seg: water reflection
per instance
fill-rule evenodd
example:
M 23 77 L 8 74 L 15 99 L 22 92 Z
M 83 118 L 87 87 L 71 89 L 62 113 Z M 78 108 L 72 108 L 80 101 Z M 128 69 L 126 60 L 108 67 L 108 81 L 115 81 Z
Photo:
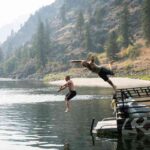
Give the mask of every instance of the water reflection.
M 58 142 L 57 144 L 57 140 L 58 136 L 57 135 L 52 133 L 55 128 L 55 124 L 53 124 L 53 120 L 54 120 L 53 116 L 51 115 L 54 110 L 54 106 L 49 104 L 47 108 L 47 104 L 39 105 L 35 106 L 34 104 L 32 105 L 15 105 L 8 107 L 3 107 L 0 111 L 1 116 L 0 129 L 0 141 L 8 141 L 11 143 L 18 145 L 23 145 L 35 147 L 46 148 L 52 148 L 63 147 L 63 145 Z M 48 108 L 52 107 L 51 108 L 51 109 Z
M 69 143 L 65 143 L 64 146 L 64 150 L 72 150 L 70 148 L 70 144 Z
M 97 112 L 100 113 L 100 111 L 95 111 L 92 109 L 99 110 L 103 107 L 99 105 L 97 105 L 94 107 L 97 102 L 88 100 L 90 101 L 73 101 L 72 110 L 69 114 L 64 112 L 64 102 L 37 103 L 31 103 L 6 105 L 2 105 L 0 111 L 0 120 L 1 118 L 0 127 L 0 142 L 4 141 L 9 143 L 9 145 L 13 144 L 14 145 L 29 146 L 34 148 L 47 149 L 57 149 L 62 150 L 67 148 L 73 150 L 77 149 L 88 150 L 92 146 L 90 137 L 89 132 L 90 126 L 91 116 L 95 115 Z M 68 144 L 63 145 L 67 142 Z
M 107 148 L 111 150 L 149 150 L 150 148 L 150 137 L 148 136 L 135 136 L 137 135 L 131 136 L 126 136 L 128 135 L 120 137 L 114 139 L 104 138 L 96 138 L 97 140 L 95 141 L 96 145 L 101 147 L 101 149 L 107 149 Z
M 126 150 L 149 150 L 150 148 L 150 137 L 146 136 L 127 136 L 120 138 L 118 141 L 118 145 L 116 150 L 121 150 L 119 149 Z

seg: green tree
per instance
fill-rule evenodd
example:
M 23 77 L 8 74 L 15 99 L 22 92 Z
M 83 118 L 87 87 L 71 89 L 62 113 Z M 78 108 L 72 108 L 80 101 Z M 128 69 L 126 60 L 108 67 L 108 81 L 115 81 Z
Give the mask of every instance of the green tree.
M 117 5 L 121 5 L 123 2 L 123 0 L 115 0 L 115 4 Z
M 81 36 L 84 25 L 84 20 L 83 13 L 80 11 L 78 15 L 77 20 L 76 27 L 78 31 L 79 29 L 80 36 Z
M 149 46 L 150 44 L 150 0 L 144 0 L 143 9 L 143 30 L 146 41 Z
M 35 37 L 35 47 L 36 51 L 37 63 L 38 68 L 41 68 L 45 67 L 47 60 L 47 53 L 48 45 L 47 45 L 48 43 L 47 39 L 48 37 L 46 36 L 46 32 L 45 28 L 44 23 L 40 21 L 38 26 L 37 33 Z
M 64 4 L 60 9 L 60 15 L 63 26 L 65 24 L 67 20 L 66 17 L 66 5 Z
M 121 14 L 120 21 L 120 33 L 123 39 L 123 41 L 122 46 L 126 48 L 127 48 L 130 43 L 129 36 L 129 11 L 127 5 L 125 5 L 123 10 Z
M 98 7 L 97 6 L 95 13 L 95 18 L 97 26 L 100 26 L 102 24 L 103 18 L 105 12 L 104 8 Z
M 17 66 L 17 62 L 16 57 L 14 57 L 14 56 L 10 58 L 5 62 L 4 67 L 4 71 L 6 74 L 10 74 L 11 73 L 15 70 Z
M 91 0 L 64 0 L 64 2 L 67 6 L 68 7 L 76 7 L 78 4 L 81 8 L 82 7 L 89 5 L 90 1 Z
M 45 41 L 44 39 L 45 43 L 44 41 L 45 45 L 45 55 L 47 56 L 51 53 L 51 49 L 50 48 L 52 43 L 51 42 L 51 30 L 50 26 L 48 22 L 46 22 L 45 27 L 44 33 L 45 31 L 44 35 Z
M 114 31 L 110 33 L 108 42 L 106 50 L 107 57 L 111 60 L 115 60 L 117 58 L 116 55 L 118 51 L 117 40 L 117 35 L 115 31 Z
M 3 56 L 4 58 L 3 53 L 3 52 L 1 48 L 0 49 L 0 62 L 4 61 L 3 60 Z
M 86 25 L 85 34 L 85 47 L 87 51 L 93 50 L 92 49 L 92 42 L 90 30 L 90 25 L 88 24 Z

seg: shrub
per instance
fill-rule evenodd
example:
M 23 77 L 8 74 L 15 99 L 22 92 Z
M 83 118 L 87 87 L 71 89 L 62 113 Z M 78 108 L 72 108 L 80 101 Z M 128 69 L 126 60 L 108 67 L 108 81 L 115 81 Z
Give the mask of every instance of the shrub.
M 139 56 L 140 53 L 139 48 L 140 50 L 140 46 L 141 45 L 137 44 L 133 46 L 130 45 L 127 49 L 127 56 L 132 59 L 134 59 Z
M 141 45 L 137 44 L 135 45 L 129 45 L 128 48 L 124 49 L 120 52 L 120 56 L 123 58 L 127 58 L 134 59 L 139 56 L 140 52 Z

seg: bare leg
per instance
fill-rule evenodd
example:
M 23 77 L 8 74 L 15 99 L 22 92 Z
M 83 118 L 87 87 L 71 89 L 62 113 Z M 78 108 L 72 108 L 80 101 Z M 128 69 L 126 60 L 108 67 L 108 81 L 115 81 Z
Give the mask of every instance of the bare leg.
M 69 101 L 66 99 L 65 98 L 66 108 L 65 112 L 68 112 L 70 109 L 70 101 Z
M 112 70 L 112 66 L 109 62 L 109 69 Z
M 113 88 L 115 92 L 116 91 L 116 87 L 109 78 L 107 81 Z
M 107 82 L 113 87 L 114 91 L 116 91 L 116 87 L 112 82 L 109 78 Z M 110 61 L 109 63 L 109 67 L 112 72 L 113 70 L 112 65 L 114 62 L 115 61 Z
M 112 66 L 114 62 L 115 61 L 111 61 L 110 60 L 109 65 L 110 70 L 112 70 Z

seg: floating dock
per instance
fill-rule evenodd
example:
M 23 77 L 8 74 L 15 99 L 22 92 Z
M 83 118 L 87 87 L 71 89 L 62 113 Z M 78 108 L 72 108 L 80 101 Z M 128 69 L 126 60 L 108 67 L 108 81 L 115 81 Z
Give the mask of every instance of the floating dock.
M 150 87 L 136 87 L 138 88 L 118 89 L 113 97 L 113 100 L 115 100 L 115 107 L 116 115 L 115 117 L 105 118 L 101 121 L 98 121 L 95 127 L 92 127 L 92 134 L 97 134 L 98 136 L 105 135 L 111 135 L 116 134 L 120 135 L 125 134 L 135 134 L 150 135 Z

